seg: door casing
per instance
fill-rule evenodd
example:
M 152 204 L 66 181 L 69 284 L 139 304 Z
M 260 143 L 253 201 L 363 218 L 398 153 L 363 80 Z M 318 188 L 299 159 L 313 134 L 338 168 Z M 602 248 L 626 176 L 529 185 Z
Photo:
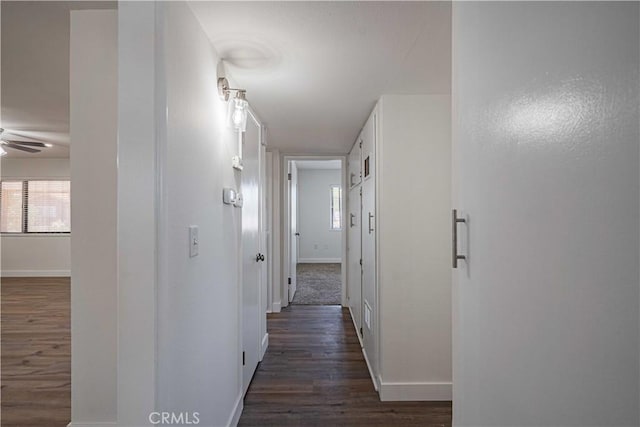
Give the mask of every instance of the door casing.
M 282 308 L 289 304 L 288 293 L 288 278 L 291 277 L 292 271 L 290 260 L 291 258 L 291 230 L 289 214 L 291 200 L 289 196 L 289 184 L 288 177 L 289 169 L 288 165 L 290 161 L 305 160 L 341 160 L 341 185 L 343 189 L 343 199 L 342 224 L 346 224 L 348 208 L 347 157 L 344 155 L 293 155 L 283 154 L 281 163 L 281 184 L 282 203 L 281 212 L 288 212 L 284 217 L 284 225 L 281 229 L 280 241 L 285 243 L 283 247 L 281 287 Z M 347 279 L 346 275 L 347 265 L 347 235 L 344 225 L 341 244 L 342 248 L 341 277 L 342 286 L 341 295 L 341 305 L 348 308 L 347 295 Z

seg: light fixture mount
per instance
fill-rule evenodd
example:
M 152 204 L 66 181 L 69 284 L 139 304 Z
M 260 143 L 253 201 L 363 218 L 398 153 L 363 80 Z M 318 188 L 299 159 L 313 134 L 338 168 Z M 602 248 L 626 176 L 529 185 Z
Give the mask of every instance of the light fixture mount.
M 223 101 L 228 101 L 231 89 L 230 89 L 228 81 L 225 77 L 219 77 L 217 83 L 218 93 L 220 97 Z
M 217 83 L 218 93 L 221 100 L 225 101 L 229 101 L 230 96 L 231 92 L 235 92 L 235 98 L 238 99 L 246 100 L 246 90 L 237 88 L 230 88 L 228 80 L 224 77 L 219 77 Z

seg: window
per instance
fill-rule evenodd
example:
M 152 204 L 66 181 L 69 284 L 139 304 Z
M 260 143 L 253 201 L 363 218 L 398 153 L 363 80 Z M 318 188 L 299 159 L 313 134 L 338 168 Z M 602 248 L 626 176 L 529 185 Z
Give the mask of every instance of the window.
M 0 221 L 0 231 L 10 233 L 21 233 L 23 229 L 23 181 L 3 181 L 0 190 L 0 202 L 1 206 Z
M 0 188 L 0 232 L 5 233 L 70 233 L 70 182 L 66 180 L 24 180 L 22 181 L 2 181 Z
M 341 187 L 337 185 L 333 185 L 331 188 L 331 202 L 330 211 L 331 215 L 330 230 L 341 230 L 342 228 L 341 222 L 342 214 L 342 191 Z

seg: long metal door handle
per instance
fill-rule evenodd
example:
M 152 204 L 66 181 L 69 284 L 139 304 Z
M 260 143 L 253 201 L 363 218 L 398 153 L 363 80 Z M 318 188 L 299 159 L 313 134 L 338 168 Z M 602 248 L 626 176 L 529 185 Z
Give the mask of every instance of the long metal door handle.
M 368 231 L 370 235 L 374 230 L 372 226 L 372 220 L 374 217 L 374 216 L 370 211 L 368 214 Z
M 452 267 L 455 269 L 458 265 L 458 260 L 465 260 L 467 256 L 458 254 L 457 240 L 457 229 L 459 223 L 466 223 L 466 218 L 458 218 L 457 213 L 457 209 L 453 209 L 452 212 Z
M 350 227 L 354 227 L 355 225 L 355 221 L 354 221 L 356 217 L 356 215 L 352 213 L 350 213 Z

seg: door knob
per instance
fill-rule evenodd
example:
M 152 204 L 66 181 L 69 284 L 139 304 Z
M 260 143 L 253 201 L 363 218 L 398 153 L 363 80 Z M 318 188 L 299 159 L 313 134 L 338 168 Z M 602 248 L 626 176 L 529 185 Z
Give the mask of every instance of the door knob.
M 265 256 L 263 254 L 259 253 L 258 253 L 256 257 L 256 262 L 263 261 L 265 261 Z
M 295 236 L 299 236 L 298 237 L 301 235 L 299 234 L 301 233 L 297 232 L 296 231 Z

